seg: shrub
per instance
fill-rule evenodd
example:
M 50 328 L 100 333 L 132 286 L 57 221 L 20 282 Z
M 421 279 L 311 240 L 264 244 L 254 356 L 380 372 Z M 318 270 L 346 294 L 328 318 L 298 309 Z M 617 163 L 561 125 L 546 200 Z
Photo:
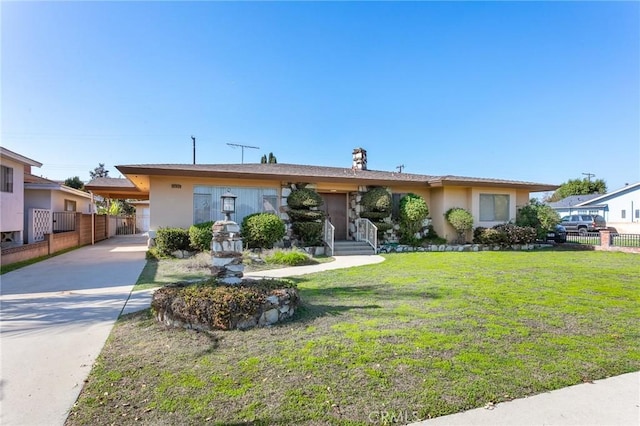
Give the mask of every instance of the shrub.
M 179 228 L 160 228 L 157 232 L 155 240 L 155 244 L 158 252 L 162 255 L 168 255 L 177 250 L 189 250 L 190 246 L 189 233 L 187 229 Z
M 423 221 L 427 218 L 429 211 L 426 203 L 422 197 L 413 193 L 409 193 L 400 199 L 400 229 L 401 233 L 400 240 L 401 243 L 411 243 L 415 241 L 417 242 L 415 235 L 417 233 L 421 230 Z
M 267 263 L 275 264 L 292 266 L 296 266 L 308 264 L 312 262 L 308 254 L 304 252 L 297 250 L 276 250 L 264 258 Z
M 507 246 L 517 244 L 529 244 L 534 242 L 536 238 L 536 230 L 531 227 L 523 227 L 511 224 L 505 224 L 501 225 L 497 225 L 492 228 L 487 228 L 479 227 L 474 230 L 474 243 Z
M 473 217 L 470 212 L 464 209 L 457 207 L 449 209 L 445 214 L 445 219 L 451 224 L 458 234 L 458 242 L 464 242 L 464 233 L 472 229 L 473 225 Z
M 363 211 L 360 213 L 360 217 L 363 218 L 371 220 L 373 222 L 380 221 L 385 218 L 389 217 L 389 213 L 385 212 L 373 211 Z
M 556 225 L 560 223 L 560 216 L 554 209 L 547 205 L 541 203 L 535 199 L 531 199 L 528 205 L 519 208 L 516 217 L 516 225 L 521 226 L 527 226 L 535 228 L 538 238 L 545 240 L 547 231 L 554 230 Z
M 278 216 L 272 213 L 257 213 L 246 216 L 243 220 L 241 226 L 241 234 L 244 238 L 244 242 L 251 248 L 272 248 L 275 243 L 283 238 L 286 232 L 284 223 Z
M 293 232 L 303 241 L 304 245 L 309 246 L 318 246 L 322 245 L 323 228 L 324 224 L 320 222 L 294 222 L 292 225 Z
M 377 187 L 369 190 L 364 194 L 362 196 L 361 201 L 361 205 L 364 211 L 371 212 L 383 212 L 388 213 L 385 217 L 390 215 L 392 206 L 392 201 L 391 196 L 385 188 Z
M 287 205 L 292 209 L 308 209 L 312 207 L 318 207 L 323 204 L 323 200 L 321 196 L 316 192 L 312 189 L 306 188 L 300 188 L 293 190 L 287 198 Z
M 317 210 L 290 209 L 287 212 L 292 221 L 300 221 L 305 222 L 318 221 L 324 219 L 325 214 L 323 211 Z
M 212 231 L 213 221 L 206 222 L 192 225 L 189 229 L 190 246 L 195 249 L 199 251 L 207 251 L 211 249 Z

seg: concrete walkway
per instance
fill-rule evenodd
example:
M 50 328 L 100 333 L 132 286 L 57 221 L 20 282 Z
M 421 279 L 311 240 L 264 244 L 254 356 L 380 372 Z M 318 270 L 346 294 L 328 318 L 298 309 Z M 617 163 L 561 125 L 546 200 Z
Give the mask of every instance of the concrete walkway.
M 597 425 L 636 426 L 640 424 L 640 372 L 634 372 L 597 381 L 573 386 L 529 397 L 498 404 L 490 408 L 480 408 L 412 424 L 419 426 L 506 425 L 533 425 L 558 426 L 573 425 L 578 426 Z
M 334 261 L 313 265 L 293 267 L 260 271 L 245 273 L 244 276 L 256 278 L 261 277 L 277 278 L 297 276 L 302 275 L 331 270 L 348 268 L 379 263 L 385 261 L 384 257 L 376 255 L 369 255 L 365 256 L 357 255 L 352 256 L 335 256 Z
M 0 302 L 1 306 L 0 329 L 1 378 L 0 385 L 0 425 L 63 425 L 69 410 L 75 402 L 89 373 L 145 264 L 146 238 L 135 237 L 117 237 L 72 251 L 0 276 Z

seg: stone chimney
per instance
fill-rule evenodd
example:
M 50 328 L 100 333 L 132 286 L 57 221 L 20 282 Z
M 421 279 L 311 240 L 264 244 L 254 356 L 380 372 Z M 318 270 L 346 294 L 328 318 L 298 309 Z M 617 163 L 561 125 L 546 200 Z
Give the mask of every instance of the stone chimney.
M 353 159 L 352 168 L 355 170 L 367 170 L 367 154 L 365 149 L 361 148 L 356 148 L 353 150 L 352 159 Z

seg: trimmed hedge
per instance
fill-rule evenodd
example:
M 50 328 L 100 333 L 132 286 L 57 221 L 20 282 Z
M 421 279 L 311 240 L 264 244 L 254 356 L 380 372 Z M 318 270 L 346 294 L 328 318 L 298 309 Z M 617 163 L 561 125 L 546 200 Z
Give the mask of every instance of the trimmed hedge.
M 155 238 L 155 244 L 158 252 L 162 255 L 169 255 L 173 252 L 179 250 L 189 250 L 190 244 L 189 233 L 187 229 L 179 228 L 159 228 Z
M 324 224 L 320 222 L 293 222 L 292 227 L 294 233 L 302 240 L 305 245 L 310 246 L 318 246 L 322 245 L 322 241 L 323 231 Z
M 274 244 L 282 239 L 286 233 L 284 222 L 276 215 L 272 213 L 255 213 L 245 217 L 242 222 L 241 227 L 241 234 L 246 245 L 251 248 L 272 248 Z
M 265 262 L 272 264 L 284 265 L 293 266 L 298 266 L 313 263 L 308 254 L 304 252 L 296 250 L 277 250 L 265 257 Z
M 200 251 L 209 251 L 211 248 L 212 235 L 212 231 L 213 221 L 206 222 L 192 225 L 189 229 L 190 246 L 194 249 Z
M 530 244 L 536 241 L 537 233 L 535 228 L 526 226 L 524 227 L 511 224 L 500 224 L 502 225 L 497 225 L 492 228 L 487 228 L 479 227 L 474 230 L 474 243 L 481 244 L 499 245 L 505 247 L 517 244 Z

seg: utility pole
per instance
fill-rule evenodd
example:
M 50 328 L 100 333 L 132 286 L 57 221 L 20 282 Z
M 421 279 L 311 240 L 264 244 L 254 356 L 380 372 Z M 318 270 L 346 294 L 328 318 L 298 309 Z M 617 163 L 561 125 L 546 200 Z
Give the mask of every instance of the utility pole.
M 590 184 L 590 181 L 591 177 L 595 177 L 597 175 L 590 173 L 583 173 L 581 174 L 587 176 L 587 179 Z
M 398 169 L 398 172 L 401 173 L 402 173 L 402 172 L 405 167 L 405 165 L 404 164 L 396 166 L 396 169 Z
M 193 144 L 193 163 L 195 166 L 196 162 L 196 138 L 193 136 L 191 136 L 191 137 Z
M 239 144 L 227 143 L 227 145 L 228 145 L 235 148 L 236 147 L 241 147 L 242 151 L 241 162 L 243 165 L 244 161 L 244 149 L 246 148 L 257 149 L 261 149 L 258 147 L 252 146 Z

